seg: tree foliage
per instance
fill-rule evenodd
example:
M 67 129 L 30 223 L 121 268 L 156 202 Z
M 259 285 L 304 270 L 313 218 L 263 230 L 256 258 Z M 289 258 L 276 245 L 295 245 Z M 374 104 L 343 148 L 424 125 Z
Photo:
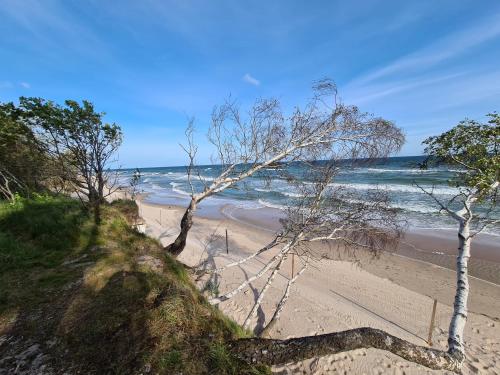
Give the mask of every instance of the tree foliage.
M 431 137 L 424 141 L 427 146 L 425 150 L 428 156 L 422 167 L 427 168 L 429 164 L 442 162 L 460 168 L 449 182 L 458 188 L 458 193 L 450 199 L 445 200 L 434 193 L 419 186 L 421 190 L 434 200 L 441 210 L 458 222 L 458 250 L 456 267 L 457 275 L 457 280 L 453 311 L 448 334 L 448 353 L 458 359 L 461 364 L 465 358 L 464 331 L 468 315 L 468 299 L 469 291 L 468 264 L 471 254 L 471 247 L 472 239 L 489 225 L 495 225 L 498 221 L 495 217 L 500 176 L 500 157 L 499 153 L 500 133 L 500 118 L 496 112 L 488 115 L 489 123 L 482 123 L 471 120 L 464 120 L 450 130 L 438 136 Z M 481 214 L 480 202 L 488 208 Z
M 475 189 L 481 192 L 480 198 L 484 199 L 492 192 L 492 188 L 496 181 L 499 181 L 500 167 L 500 115 L 496 113 L 490 113 L 488 123 L 481 123 L 477 121 L 466 119 L 450 130 L 445 132 L 438 136 L 431 137 L 425 140 L 426 147 L 425 152 L 430 157 L 426 160 L 427 164 L 431 163 L 442 162 L 459 167 L 461 170 L 451 182 L 458 187 L 462 186 Z
M 1 124 L 0 135 L 0 163 L 8 172 L 33 189 L 37 189 L 41 186 L 53 190 L 74 191 L 88 207 L 96 208 L 104 199 L 107 193 L 106 184 L 110 184 L 108 170 L 112 158 L 122 141 L 122 133 L 120 127 L 114 123 L 109 124 L 103 122 L 104 113 L 97 112 L 91 102 L 84 100 L 81 104 L 72 100 L 66 100 L 63 106 L 48 100 L 32 97 L 20 97 L 18 106 L 8 103 L 0 105 L 0 120 Z
M 29 191 L 34 190 L 39 190 L 43 184 L 46 173 L 50 163 L 44 151 L 43 146 L 35 136 L 31 128 L 21 120 L 21 111 L 12 103 L 4 103 L 0 105 L 0 171 L 2 178 L 0 176 L 1 196 L 10 199 L 10 194 L 17 193 L 25 194 Z M 12 190 L 9 194 L 8 190 Z

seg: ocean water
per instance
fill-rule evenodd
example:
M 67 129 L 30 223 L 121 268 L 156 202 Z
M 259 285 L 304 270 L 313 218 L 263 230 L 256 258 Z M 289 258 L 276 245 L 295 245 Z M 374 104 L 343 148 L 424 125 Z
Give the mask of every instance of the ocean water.
M 440 213 L 435 203 L 414 184 L 416 183 L 428 189 L 432 188 L 437 197 L 443 200 L 449 199 L 457 193 L 457 189 L 449 185 L 447 181 L 453 176 L 456 170 L 442 166 L 422 171 L 418 166 L 424 157 L 394 157 L 368 164 L 348 165 L 342 169 L 333 183 L 334 186 L 342 186 L 361 196 L 365 193 L 375 189 L 383 189 L 389 193 L 391 206 L 399 209 L 402 216 L 406 218 L 411 226 L 417 228 L 449 229 L 456 228 L 456 222 L 444 213 Z M 281 209 L 299 196 L 299 192 L 295 191 L 280 175 L 279 171 L 269 169 L 260 175 L 255 175 L 231 188 L 205 200 L 202 205 L 220 206 L 231 205 L 245 209 L 256 209 L 266 207 Z M 141 179 L 138 189 L 147 194 L 146 201 L 163 204 L 188 204 L 190 189 L 186 167 L 158 167 L 156 168 L 140 168 Z M 198 167 L 198 172 L 208 185 L 219 173 L 220 167 L 212 165 Z M 287 166 L 287 172 L 303 179 L 305 174 L 304 167 L 297 165 Z M 134 169 L 122 169 L 120 173 L 120 185 L 127 185 Z M 496 225 L 486 230 L 489 234 L 500 235 L 500 226 Z M 195 190 L 202 190 L 204 185 L 195 178 L 193 183 Z M 484 207 L 478 207 L 478 211 L 484 211 Z M 500 218 L 497 212 L 496 219 Z

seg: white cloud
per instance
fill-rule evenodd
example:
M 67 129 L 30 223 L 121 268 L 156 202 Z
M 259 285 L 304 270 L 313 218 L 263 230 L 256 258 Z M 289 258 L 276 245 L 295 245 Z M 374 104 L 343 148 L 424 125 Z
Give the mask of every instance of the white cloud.
M 20 82 L 20 86 L 27 89 L 31 88 L 31 85 L 29 83 L 25 82 Z
M 260 81 L 255 78 L 249 74 L 247 73 L 242 77 L 243 81 L 244 81 L 250 84 L 255 86 L 259 86 L 260 85 Z

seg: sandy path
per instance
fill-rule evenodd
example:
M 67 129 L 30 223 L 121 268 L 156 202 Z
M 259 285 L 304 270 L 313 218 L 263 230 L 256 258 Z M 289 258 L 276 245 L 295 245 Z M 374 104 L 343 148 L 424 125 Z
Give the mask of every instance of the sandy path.
M 300 278 L 278 324 L 271 330 L 271 336 L 278 338 L 317 334 L 364 326 L 376 327 L 420 345 L 425 345 L 432 306 L 432 297 L 439 301 L 434 336 L 434 347 L 446 349 L 446 339 L 455 279 L 453 271 L 397 255 L 383 254 L 380 260 L 360 259 L 360 267 L 346 261 L 326 260 L 315 262 Z M 253 251 L 271 238 L 271 233 L 227 219 L 219 220 L 196 218 L 187 246 L 179 259 L 189 265 L 198 265 L 204 258 L 208 266 L 223 265 Z M 468 359 L 463 373 L 500 374 L 500 286 L 473 278 L 470 303 L 472 311 L 466 331 Z M 431 371 L 385 352 L 372 350 L 358 350 L 352 352 L 275 368 L 276 373 L 287 374 L 291 373 L 406 374 L 443 373 L 438 371 Z M 165 244 L 170 243 L 177 234 L 182 211 L 175 207 L 162 207 L 141 203 L 140 212 L 144 220 L 146 233 L 159 239 Z M 243 323 L 263 282 L 264 277 L 242 293 L 220 305 L 221 310 L 238 322 Z M 290 275 L 291 266 L 288 260 L 266 297 L 253 326 L 262 326 L 270 316 Z M 223 293 L 232 289 L 250 275 L 258 271 L 272 254 L 246 263 L 244 267 L 235 267 L 224 272 L 220 280 L 219 290 Z M 225 254 L 225 229 L 229 231 L 229 255 Z

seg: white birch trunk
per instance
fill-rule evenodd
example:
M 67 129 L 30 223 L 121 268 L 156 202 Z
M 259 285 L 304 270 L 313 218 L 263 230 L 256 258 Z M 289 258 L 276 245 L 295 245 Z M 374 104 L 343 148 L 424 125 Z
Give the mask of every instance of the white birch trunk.
M 460 219 L 459 234 L 458 232 L 459 242 L 457 261 L 457 283 L 453 315 L 450 323 L 448 340 L 449 352 L 463 362 L 465 354 L 464 347 L 464 341 L 463 336 L 468 314 L 467 307 L 467 303 L 469 291 L 468 270 L 468 263 L 470 256 L 470 217 Z

